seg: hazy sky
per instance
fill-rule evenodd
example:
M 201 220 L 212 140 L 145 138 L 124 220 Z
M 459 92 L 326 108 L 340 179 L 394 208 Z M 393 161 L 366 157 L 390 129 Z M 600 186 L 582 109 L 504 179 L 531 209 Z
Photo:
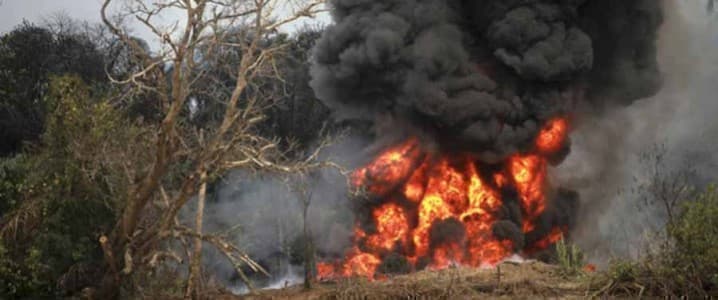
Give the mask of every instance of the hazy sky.
M 0 0 L 0 33 L 9 32 L 24 19 L 34 23 L 42 23 L 42 20 L 51 16 L 56 13 L 62 13 L 67 15 L 74 19 L 83 20 L 91 22 L 101 22 L 100 11 L 103 0 Z M 151 33 L 140 26 L 134 26 L 135 34 L 153 44 Z M 323 14 L 315 20 L 307 20 L 304 23 L 320 22 L 328 23 L 329 19 L 328 14 Z M 169 22 L 173 21 L 171 16 L 167 16 L 163 19 Z M 126 1 L 116 0 L 117 5 Z M 147 0 L 146 2 L 150 3 L 154 0 Z M 299 23 L 293 26 L 299 26 L 303 23 Z M 290 27 L 285 30 L 291 30 L 294 28 Z
M 10 30 L 25 19 L 29 21 L 39 23 L 42 18 L 57 12 L 64 12 L 73 18 L 96 22 L 100 22 L 100 11 L 102 0 L 0 0 L 0 32 L 6 32 Z

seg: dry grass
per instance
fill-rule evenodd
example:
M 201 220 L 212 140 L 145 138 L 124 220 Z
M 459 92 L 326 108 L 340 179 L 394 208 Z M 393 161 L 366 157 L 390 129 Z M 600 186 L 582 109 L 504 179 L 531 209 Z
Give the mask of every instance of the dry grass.
M 306 292 L 300 287 L 292 287 L 280 290 L 268 291 L 261 291 L 251 295 L 246 295 L 239 298 L 256 300 L 273 299 L 428 299 L 524 299 L 547 298 L 575 299 L 590 297 L 595 289 L 596 284 L 591 282 L 591 276 L 566 277 L 561 274 L 559 267 L 534 261 L 523 263 L 504 263 L 493 269 L 452 268 L 439 271 L 423 271 L 408 275 L 397 276 L 388 280 L 372 282 L 356 278 L 318 285 L 315 289 Z

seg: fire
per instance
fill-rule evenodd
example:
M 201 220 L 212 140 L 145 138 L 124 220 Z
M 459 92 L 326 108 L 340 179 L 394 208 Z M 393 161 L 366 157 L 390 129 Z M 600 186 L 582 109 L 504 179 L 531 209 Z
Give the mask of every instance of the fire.
M 526 249 L 529 253 L 538 251 L 546 248 L 562 239 L 564 234 L 565 229 L 563 228 L 555 227 L 551 229 L 551 232 L 542 239 L 534 243 L 533 247 Z
M 353 276 L 357 276 L 372 277 L 376 271 L 376 269 L 381 262 L 377 256 L 367 253 L 359 253 L 356 255 L 351 257 L 344 265 L 343 271 L 342 275 L 346 277 Z
M 534 229 L 533 221 L 545 211 L 546 200 L 544 194 L 545 184 L 546 162 L 545 158 L 534 155 L 528 156 L 516 156 L 511 158 L 509 168 L 520 196 L 524 216 L 523 231 L 528 232 Z
M 381 248 L 385 250 L 391 250 L 394 246 L 396 242 L 404 240 L 409 230 L 408 222 L 402 208 L 396 204 L 392 203 L 388 203 L 372 212 L 375 220 L 376 220 L 377 226 L 377 234 L 372 236 L 368 240 L 368 244 L 374 248 Z
M 563 145 L 569 131 L 568 121 L 564 118 L 555 118 L 557 119 L 550 120 L 546 126 L 541 131 L 536 141 L 536 145 L 538 150 L 543 153 L 552 153 L 558 151 Z
M 409 174 L 413 166 L 413 161 L 419 155 L 418 140 L 412 139 L 407 142 L 399 146 L 386 151 L 375 160 L 370 166 L 360 169 L 353 173 L 352 178 L 352 183 L 358 187 L 368 187 L 369 192 L 378 195 L 383 195 L 390 191 L 393 187 Z
M 376 274 L 385 257 L 392 253 L 401 255 L 414 270 L 424 267 L 439 269 L 455 264 L 478 267 L 493 265 L 517 252 L 528 252 L 544 249 L 559 240 L 567 229 L 557 227 L 522 249 L 516 249 L 512 240 L 497 237 L 494 232 L 495 223 L 504 218 L 502 192 L 506 188 L 512 189 L 517 193 L 521 211 L 521 224 L 519 229 L 524 233 L 535 232 L 537 221 L 547 208 L 547 180 L 548 156 L 561 149 L 567 137 L 568 123 L 564 118 L 550 120 L 540 132 L 535 142 L 537 153 L 517 154 L 507 159 L 502 165 L 483 166 L 467 155 L 433 155 L 421 152 L 419 140 L 413 138 L 382 153 L 371 163 L 353 172 L 352 183 L 357 187 L 363 187 L 371 196 L 381 200 L 371 211 L 371 224 L 355 224 L 354 245 L 347 253 L 343 260 L 335 263 L 319 263 L 318 268 L 319 277 L 324 279 L 336 277 L 361 276 L 376 278 L 382 274 Z

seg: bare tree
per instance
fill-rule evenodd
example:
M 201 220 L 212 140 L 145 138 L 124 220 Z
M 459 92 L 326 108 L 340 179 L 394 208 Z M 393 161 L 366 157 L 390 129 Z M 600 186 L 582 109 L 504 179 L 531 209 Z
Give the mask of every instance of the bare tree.
M 292 187 L 300 203 L 302 211 L 302 231 L 304 266 L 304 289 L 312 289 L 312 281 L 314 278 L 315 259 L 314 244 L 308 221 L 308 215 L 313 195 L 311 188 L 308 183 L 308 179 L 304 176 L 301 176 L 296 179 Z
M 280 27 L 304 17 L 311 17 L 322 9 L 322 0 L 291 1 L 272 0 L 171 0 L 146 2 L 139 0 L 127 1 L 122 14 L 133 18 L 155 35 L 162 45 L 159 53 L 152 54 L 108 16 L 107 12 L 114 0 L 104 0 L 102 11 L 103 22 L 115 36 L 131 49 L 141 62 L 140 70 L 123 78 L 111 78 L 115 84 L 131 86 L 154 95 L 160 104 L 162 115 L 151 149 L 154 157 L 150 166 L 132 166 L 131 184 L 116 227 L 108 235 L 100 238 L 105 255 L 108 271 L 103 281 L 103 296 L 115 297 L 123 278 L 152 265 L 161 257 L 179 257 L 166 246 L 169 239 L 187 237 L 195 239 L 194 254 L 189 257 L 190 266 L 199 266 L 202 242 L 214 245 L 234 264 L 239 275 L 249 284 L 241 266 L 247 266 L 253 270 L 263 272 L 262 268 L 224 237 L 201 232 L 202 213 L 198 210 L 195 229 L 182 225 L 178 220 L 179 211 L 198 193 L 202 194 L 206 184 L 230 169 L 245 168 L 283 172 L 302 172 L 322 165 L 315 152 L 301 160 L 287 160 L 277 141 L 265 138 L 257 134 L 255 128 L 265 117 L 263 112 L 272 105 L 272 98 L 256 92 L 262 88 L 255 82 L 261 77 L 278 76 L 274 62 L 284 49 L 284 43 L 264 43 L 277 33 Z M 232 75 L 234 81 L 231 93 L 225 98 L 216 100 L 224 106 L 219 124 L 200 135 L 199 130 L 183 122 L 191 101 L 190 94 L 205 73 L 201 63 L 227 48 L 241 52 L 241 58 Z M 195 267 L 187 287 L 187 296 L 196 298 L 198 285 L 193 282 L 201 274 Z M 160 19 L 168 13 L 181 15 L 183 19 L 168 25 Z M 158 201 L 161 195 L 166 197 L 164 201 Z M 238 32 L 229 28 L 242 28 Z
M 637 180 L 637 192 L 642 204 L 647 208 L 656 208 L 663 216 L 668 228 L 673 224 L 680 209 L 680 203 L 688 198 L 694 190 L 694 180 L 696 176 L 696 170 L 689 162 L 673 162 L 669 160 L 670 153 L 664 144 L 656 144 L 639 155 L 639 160 L 640 164 L 645 170 L 645 177 L 641 180 Z

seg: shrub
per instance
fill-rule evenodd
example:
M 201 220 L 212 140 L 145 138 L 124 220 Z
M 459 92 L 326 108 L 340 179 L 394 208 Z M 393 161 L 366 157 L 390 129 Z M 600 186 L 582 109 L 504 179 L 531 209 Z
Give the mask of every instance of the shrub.
M 672 257 L 674 261 L 674 266 L 684 274 L 694 285 L 707 291 L 718 292 L 718 193 L 715 186 L 710 186 L 694 200 L 684 202 L 681 212 L 675 222 L 669 225 L 668 233 L 673 242 Z
M 600 292 L 605 294 L 626 293 L 647 293 L 658 296 L 673 297 L 689 296 L 696 297 L 705 297 L 718 296 L 718 192 L 715 186 L 709 186 L 706 190 L 687 200 L 682 201 L 672 222 L 668 222 L 665 229 L 666 234 L 663 241 L 659 240 L 655 250 L 651 250 L 637 262 L 621 261 L 613 261 L 606 273 L 608 284 Z
M 584 255 L 580 248 L 574 244 L 568 244 L 562 237 L 556 244 L 556 248 L 557 260 L 560 268 L 560 272 L 565 276 L 573 276 L 582 274 L 584 266 L 585 266 Z
M 46 101 L 51 109 L 41 144 L 18 157 L 0 161 L 0 210 L 0 235 L 0 298 L 49 298 L 74 293 L 98 280 L 98 266 L 102 265 L 102 252 L 97 241 L 100 234 L 107 233 L 116 220 L 116 214 L 126 193 L 128 181 L 121 166 L 133 159 L 142 159 L 142 155 L 128 154 L 128 149 L 143 145 L 136 137 L 141 132 L 121 118 L 122 114 L 92 92 L 78 77 L 65 76 L 52 79 Z

